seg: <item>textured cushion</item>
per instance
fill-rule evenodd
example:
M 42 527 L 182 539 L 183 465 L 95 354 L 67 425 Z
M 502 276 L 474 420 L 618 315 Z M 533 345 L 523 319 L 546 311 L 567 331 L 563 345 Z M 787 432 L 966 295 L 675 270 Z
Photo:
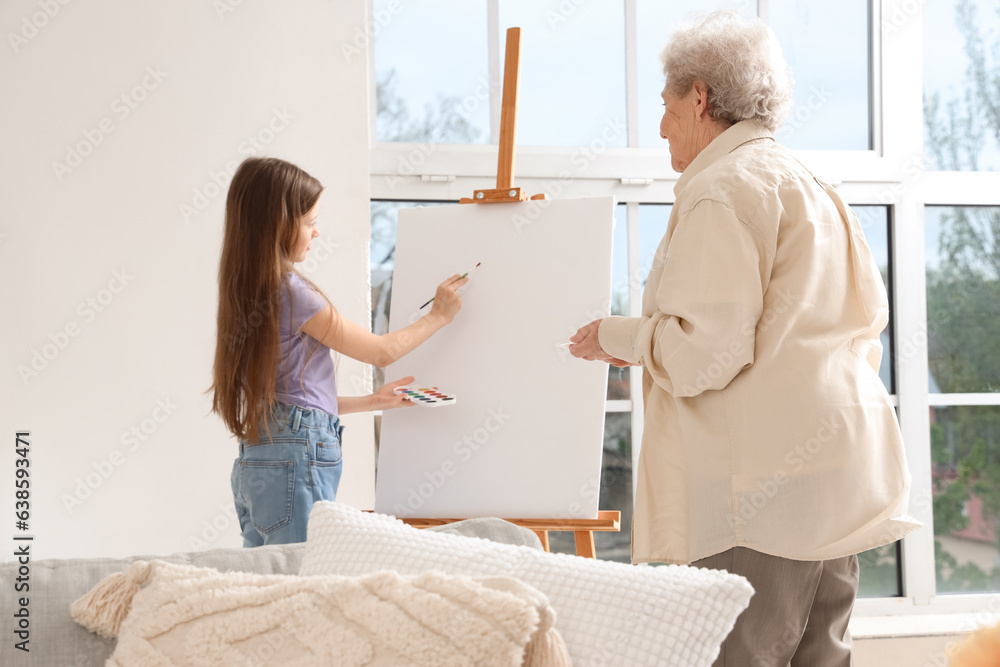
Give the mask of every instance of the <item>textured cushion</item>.
M 0 665 L 28 665 L 51 666 L 102 665 L 114 648 L 114 642 L 91 634 L 74 622 L 70 614 L 70 605 L 107 575 L 125 571 L 133 561 L 158 558 L 169 562 L 236 571 L 266 574 L 298 573 L 305 544 L 294 544 L 250 549 L 218 549 L 201 552 L 175 554 L 170 556 L 139 556 L 126 558 L 52 559 L 35 561 L 31 563 L 30 600 L 31 627 L 30 654 L 13 648 L 14 642 L 6 639 L 0 645 Z M 11 582 L 15 576 L 17 563 L 1 563 L 0 568 L 0 582 Z M 0 610 L 13 610 L 13 602 L 7 595 L 14 595 L 11 587 L 4 584 L 0 601 Z M 2 625 L 5 639 L 13 637 L 10 623 L 14 619 L 10 613 Z
M 521 666 L 526 645 L 539 625 L 538 592 L 513 580 L 473 578 L 432 572 L 407 577 L 387 570 L 358 577 L 271 575 L 219 571 L 156 561 L 138 564 L 118 581 L 105 583 L 74 607 L 80 621 L 96 629 L 106 629 L 108 611 L 129 609 L 108 666 L 140 665 L 222 667 L 245 664 L 336 665 L 359 667 L 366 665 L 425 665 L 429 667 Z M 146 585 L 130 600 L 120 597 L 120 581 Z M 542 596 L 542 613 L 549 604 Z
M 320 575 L 330 573 L 352 576 L 387 569 L 410 575 L 437 569 L 451 574 L 512 576 L 545 593 L 556 612 L 556 628 L 561 632 L 576 665 L 675 665 L 679 667 L 709 667 L 739 614 L 745 609 L 754 590 L 744 578 L 724 572 L 682 566 L 640 567 L 561 554 L 552 554 L 526 547 L 494 543 L 486 540 L 417 530 L 392 517 L 375 513 L 364 513 L 340 503 L 320 502 L 312 509 L 301 575 Z

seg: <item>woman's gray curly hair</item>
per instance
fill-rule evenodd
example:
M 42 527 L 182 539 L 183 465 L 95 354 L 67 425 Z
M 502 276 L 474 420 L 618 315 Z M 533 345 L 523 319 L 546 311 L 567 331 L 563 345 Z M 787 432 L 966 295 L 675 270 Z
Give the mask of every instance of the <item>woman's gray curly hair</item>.
M 693 25 L 678 29 L 662 52 L 661 58 L 668 93 L 675 97 L 682 97 L 689 93 L 695 81 L 703 82 L 707 86 L 711 117 L 734 123 L 752 118 L 773 132 L 782 126 L 792 100 L 792 76 L 773 31 L 759 20 L 747 20 L 734 11 L 719 11 L 711 13 Z

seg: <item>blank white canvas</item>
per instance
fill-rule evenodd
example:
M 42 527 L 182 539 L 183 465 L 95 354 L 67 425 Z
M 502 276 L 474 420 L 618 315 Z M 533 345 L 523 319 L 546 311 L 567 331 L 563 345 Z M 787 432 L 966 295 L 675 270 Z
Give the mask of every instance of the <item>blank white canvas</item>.
M 560 347 L 580 326 L 610 313 L 613 197 L 400 209 L 389 330 L 399 330 L 431 309 L 419 310 L 443 280 L 482 264 L 462 290 L 463 307 L 452 323 L 386 370 L 387 382 L 413 375 L 418 386 L 436 386 L 458 396 L 456 405 L 436 408 L 416 407 L 388 410 L 383 414 L 375 504 L 376 511 L 403 517 L 456 518 L 495 516 L 510 518 L 597 518 L 608 365 L 576 359 Z

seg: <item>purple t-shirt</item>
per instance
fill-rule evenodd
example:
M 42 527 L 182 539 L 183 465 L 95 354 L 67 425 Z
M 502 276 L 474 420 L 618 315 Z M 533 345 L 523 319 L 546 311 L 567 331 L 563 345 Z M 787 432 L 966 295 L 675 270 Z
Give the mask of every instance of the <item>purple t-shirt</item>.
M 323 309 L 328 304 L 319 293 L 314 290 L 297 274 L 290 272 L 283 275 L 281 308 L 279 322 L 279 331 L 281 354 L 276 383 L 276 400 L 282 403 L 298 405 L 305 408 L 316 408 L 336 416 L 338 408 L 334 365 L 329 348 L 300 330 L 303 324 Z

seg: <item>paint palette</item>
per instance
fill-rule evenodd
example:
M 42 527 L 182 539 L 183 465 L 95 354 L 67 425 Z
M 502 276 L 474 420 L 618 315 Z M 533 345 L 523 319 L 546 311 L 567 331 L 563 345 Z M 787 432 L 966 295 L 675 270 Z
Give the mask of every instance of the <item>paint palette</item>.
M 456 396 L 439 391 L 438 387 L 398 387 L 393 391 L 398 395 L 403 395 L 414 403 L 426 407 L 439 407 L 456 404 L 457 400 Z

